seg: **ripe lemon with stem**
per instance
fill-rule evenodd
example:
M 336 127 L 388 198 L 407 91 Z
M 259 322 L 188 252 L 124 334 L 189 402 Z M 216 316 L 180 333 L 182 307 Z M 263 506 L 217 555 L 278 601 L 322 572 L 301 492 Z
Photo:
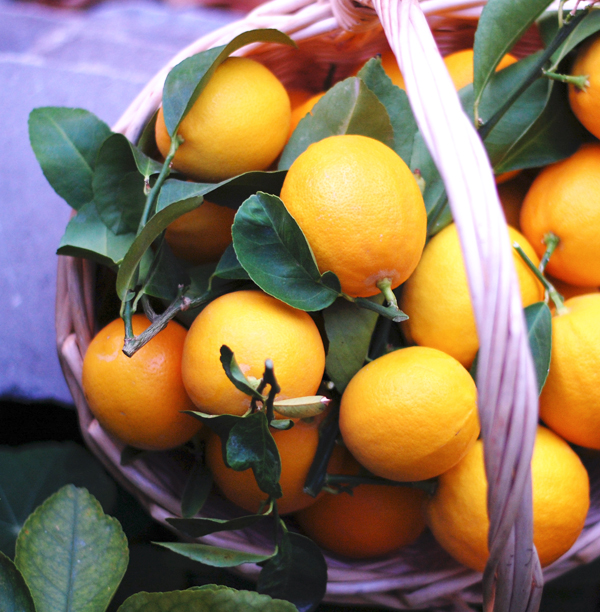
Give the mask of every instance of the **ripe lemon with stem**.
M 426 237 L 426 214 L 424 202 L 415 177 L 401 158 L 389 147 L 375 139 L 358 135 L 336 135 L 312 144 L 294 161 L 289 169 L 281 191 L 281 198 L 287 210 L 298 224 L 313 251 L 320 272 L 331 270 L 338 276 L 343 292 L 352 297 L 367 297 L 379 293 L 383 287 L 394 289 L 407 279 L 419 261 Z
M 580 48 L 571 67 L 570 74 L 574 77 L 580 77 L 581 81 L 579 84 L 569 83 L 569 102 L 574 114 L 584 126 L 588 130 L 596 137 L 600 139 L 600 36 L 596 35 L 588 39 Z

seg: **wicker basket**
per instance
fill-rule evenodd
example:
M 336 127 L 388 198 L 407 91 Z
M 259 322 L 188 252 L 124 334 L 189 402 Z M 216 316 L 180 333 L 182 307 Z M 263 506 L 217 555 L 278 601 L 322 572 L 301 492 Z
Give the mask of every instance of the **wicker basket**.
M 163 83 L 170 68 L 191 54 L 228 42 L 237 34 L 253 28 L 276 27 L 297 41 L 299 50 L 262 44 L 242 49 L 270 67 L 286 85 L 298 84 L 319 89 L 332 64 L 336 65 L 335 79 L 344 78 L 358 62 L 391 46 L 399 60 L 415 116 L 445 182 L 464 252 L 480 340 L 478 379 L 480 414 L 487 472 L 494 475 L 488 498 L 490 521 L 490 560 L 483 576 L 459 565 L 426 533 L 413 545 L 381 560 L 353 562 L 326 555 L 329 573 L 326 602 L 385 605 L 395 609 L 444 608 L 468 611 L 470 603 L 485 601 L 485 610 L 510 611 L 537 610 L 543 579 L 532 544 L 531 523 L 530 462 L 537 421 L 537 394 L 535 380 L 505 226 L 487 157 L 479 140 L 462 111 L 439 54 L 472 46 L 477 15 L 485 0 L 364 0 L 365 5 L 347 0 L 271 0 L 238 21 L 208 35 L 181 52 L 140 93 L 114 128 L 135 142 L 149 118 L 159 105 Z M 86 442 L 115 478 L 138 498 L 152 516 L 161 522 L 178 515 L 186 471 L 176 452 L 150 453 L 126 466 L 119 465 L 122 446 L 103 431 L 88 409 L 81 388 L 82 358 L 95 331 L 96 269 L 89 261 L 59 257 L 56 312 L 58 350 L 63 370 L 78 410 L 81 427 Z M 600 556 L 600 459 L 593 455 L 587 462 L 592 484 L 592 504 L 584 531 L 571 551 L 543 572 L 547 580 Z M 269 536 L 256 529 L 224 533 L 204 537 L 203 542 L 260 553 L 270 550 Z M 205 516 L 231 518 L 234 507 L 214 495 L 202 511 Z M 516 54 L 526 54 L 541 44 L 532 34 L 520 43 Z M 260 568 L 246 564 L 237 570 L 249 578 L 256 577 Z M 468 180 L 461 168 L 471 168 Z

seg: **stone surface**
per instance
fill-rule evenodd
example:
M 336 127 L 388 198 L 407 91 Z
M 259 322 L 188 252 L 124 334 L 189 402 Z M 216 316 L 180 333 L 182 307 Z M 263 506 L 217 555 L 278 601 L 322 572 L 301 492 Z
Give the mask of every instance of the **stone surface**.
M 182 48 L 204 34 L 238 18 L 239 14 L 213 9 L 192 9 L 178 10 L 150 0 L 117 0 L 101 3 L 86 12 L 70 12 L 14 1 L 0 0 L 0 178 L 0 307 L 0 398 L 27 400 L 50 400 L 67 403 L 72 401 L 59 367 L 55 344 L 54 307 L 57 258 L 55 251 L 70 214 L 70 208 L 52 189 L 45 180 L 29 145 L 26 119 L 32 109 L 41 106 L 65 106 L 86 108 L 111 125 L 154 73 Z

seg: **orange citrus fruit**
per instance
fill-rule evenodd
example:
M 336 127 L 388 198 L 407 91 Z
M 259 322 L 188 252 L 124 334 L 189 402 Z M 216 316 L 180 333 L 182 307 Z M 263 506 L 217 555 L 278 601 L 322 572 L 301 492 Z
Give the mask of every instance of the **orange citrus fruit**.
M 295 515 L 296 520 L 304 532 L 318 545 L 336 554 L 355 559 L 359 559 L 384 555 L 414 542 L 426 527 L 421 508 L 425 499 L 424 491 L 404 486 L 360 484 L 354 487 L 351 495 L 344 491 L 337 494 L 326 493 L 313 504 Z M 335 473 L 356 475 L 361 467 L 347 452 L 342 467 Z
M 578 456 L 563 439 L 544 427 L 538 427 L 531 466 L 533 490 L 533 538 L 542 566 L 547 566 L 568 551 L 582 531 L 589 506 L 589 480 L 587 472 Z M 426 505 L 426 520 L 434 535 L 443 548 L 461 563 L 477 571 L 483 571 L 489 555 L 487 543 L 489 524 L 486 501 L 487 497 L 487 481 L 485 477 L 482 440 L 478 441 L 462 461 L 439 477 L 436 493 Z
M 571 157 L 544 168 L 532 183 L 523 204 L 520 217 L 522 230 L 540 257 L 545 251 L 544 236 L 551 231 L 560 241 L 546 268 L 551 275 L 573 285 L 600 286 L 600 242 L 597 235 L 600 229 L 600 143 L 583 144 Z
M 512 180 L 497 182 L 498 186 L 497 189 L 499 198 L 505 214 L 506 220 L 508 225 L 518 230 L 520 227 L 520 212 L 523 201 L 531 184 L 531 180 L 526 176 L 521 174 Z
M 271 430 L 281 458 L 281 470 L 280 483 L 283 495 L 277 502 L 279 514 L 287 514 L 305 508 L 317 500 L 303 491 L 304 484 L 316 452 L 319 438 L 319 424 L 323 418 L 316 418 L 311 420 L 296 420 L 294 427 L 285 431 Z M 226 466 L 223 460 L 221 440 L 218 435 L 211 433 L 206 445 L 206 461 L 218 488 L 228 500 L 249 512 L 256 513 L 268 495 L 259 489 L 252 470 L 236 471 Z M 335 470 L 341 463 L 343 455 L 336 451 L 332 456 L 328 468 Z
M 454 358 L 438 350 L 425 347 L 410 347 L 391 352 L 367 364 L 351 379 L 342 396 L 339 421 L 342 437 L 348 449 L 360 463 L 375 475 L 398 481 L 416 481 L 434 477 L 447 470 L 461 459 L 475 441 L 479 433 L 476 386 L 468 371 Z
M 236 210 L 225 206 L 220 206 L 205 200 L 199 207 L 183 215 L 171 223 L 166 229 L 165 238 L 175 256 L 194 265 L 218 261 L 225 250 L 232 240 L 231 229 Z
M 569 84 L 569 100 L 571 108 L 578 119 L 595 137 L 600 138 L 600 36 L 596 35 L 590 38 L 582 45 L 577 54 L 571 69 L 571 74 L 576 76 L 581 75 L 587 76 L 588 86 L 581 90 L 573 84 Z
M 314 395 L 320 385 L 325 365 L 325 353 L 322 340 L 316 325 L 308 313 L 296 309 L 260 291 L 246 290 L 226 294 L 211 302 L 195 319 L 190 329 L 185 343 L 182 366 L 184 384 L 192 400 L 202 411 L 213 414 L 244 414 L 250 405 L 250 397 L 239 391 L 227 377 L 220 360 L 221 345 L 226 345 L 233 351 L 239 367 L 246 376 L 260 379 L 263 375 L 266 359 L 273 359 L 275 378 L 282 389 L 276 398 L 281 400 Z
M 218 182 L 252 170 L 263 170 L 269 167 L 281 151 L 287 139 L 290 122 L 290 102 L 286 90 L 277 78 L 263 65 L 248 58 L 230 57 L 218 67 L 178 129 L 178 133 L 184 140 L 174 157 L 173 168 L 198 181 Z M 162 106 L 157 116 L 155 133 L 157 145 L 162 155 L 166 157 L 170 147 L 170 138 L 165 125 Z
M 600 450 L 600 293 L 577 296 L 565 301 L 565 314 L 555 314 L 552 320 L 552 347 L 550 368 L 546 382 L 540 397 L 540 415 L 545 424 L 567 440 L 578 445 Z
M 392 81 L 393 84 L 405 90 L 405 82 L 394 54 L 390 49 L 381 53 L 381 58 L 382 66 L 387 75 Z
M 296 128 L 299 123 L 312 109 L 319 100 L 324 96 L 326 92 L 320 92 L 312 96 L 294 108 L 292 109 L 290 125 L 290 136 Z
M 119 318 L 110 323 L 95 336 L 87 349 L 83 363 L 82 386 L 90 409 L 103 428 L 124 443 L 137 448 L 148 450 L 163 450 L 173 448 L 186 442 L 200 430 L 200 422 L 181 411 L 193 410 L 194 406 L 186 393 L 181 376 L 181 360 L 186 331 L 182 326 L 172 321 L 148 343 L 130 358 L 122 352 L 124 340 L 124 322 Z M 132 319 L 133 331 L 137 336 L 151 324 L 143 315 L 134 315 Z
M 366 297 L 379 293 L 378 282 L 389 278 L 392 288 L 399 286 L 411 274 L 418 262 L 425 242 L 426 230 L 426 213 L 423 199 L 414 175 L 398 155 L 391 149 L 377 140 L 360 135 L 340 135 L 326 138 L 309 146 L 291 165 L 281 191 L 281 197 L 288 211 L 299 225 L 312 249 L 320 272 L 331 270 L 338 276 L 343 292 L 354 297 Z
M 474 58 L 474 53 L 473 49 L 466 49 L 451 54 L 443 58 L 444 62 L 457 91 L 469 84 L 473 82 L 474 76 L 473 62 Z M 501 60 L 495 70 L 498 71 L 518 61 L 515 57 L 510 54 L 506 54 Z
M 432 238 L 424 250 L 422 258 L 416 270 L 403 287 L 400 303 L 400 307 L 410 318 L 402 324 L 402 331 L 416 344 L 437 348 L 451 355 L 467 368 L 471 366 L 477 352 L 479 344 L 463 258 L 456 226 L 452 223 Z M 513 255 L 524 307 L 544 298 L 544 288 L 515 250 Z M 517 242 L 537 266 L 539 261 L 532 247 L 518 231 L 509 227 L 510 243 Z

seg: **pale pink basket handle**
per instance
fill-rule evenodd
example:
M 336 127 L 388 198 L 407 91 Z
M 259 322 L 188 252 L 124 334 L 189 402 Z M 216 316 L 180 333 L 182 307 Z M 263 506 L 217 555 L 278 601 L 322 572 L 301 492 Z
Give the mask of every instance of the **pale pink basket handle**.
M 537 387 L 506 223 L 499 203 L 492 172 L 484 147 L 470 121 L 463 112 L 456 92 L 441 58 L 423 12 L 416 0 L 374 0 L 374 6 L 403 73 L 410 102 L 418 124 L 443 179 L 463 250 L 480 343 L 478 370 L 479 405 L 488 486 L 489 540 L 490 557 L 484 576 L 484 609 L 506 612 L 538 610 L 543 580 L 538 558 L 532 543 L 532 502 L 530 465 L 538 418 Z

